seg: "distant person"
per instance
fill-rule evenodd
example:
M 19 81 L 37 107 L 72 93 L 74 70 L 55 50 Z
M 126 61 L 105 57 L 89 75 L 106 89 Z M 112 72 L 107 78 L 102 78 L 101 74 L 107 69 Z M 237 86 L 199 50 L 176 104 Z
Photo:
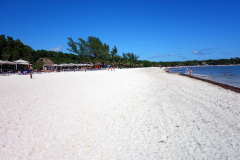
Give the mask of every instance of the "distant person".
M 191 67 L 190 71 L 190 75 L 192 75 L 193 71 Z
M 111 67 L 111 72 L 112 70 L 112 65 Z
M 32 78 L 32 70 L 33 70 L 32 66 L 28 65 L 29 69 L 30 77 L 31 80 Z

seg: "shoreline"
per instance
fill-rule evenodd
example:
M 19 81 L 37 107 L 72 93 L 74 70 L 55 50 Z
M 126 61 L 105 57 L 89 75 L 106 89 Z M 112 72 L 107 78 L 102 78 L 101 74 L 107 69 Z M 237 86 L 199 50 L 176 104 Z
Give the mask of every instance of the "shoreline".
M 194 76 L 189 75 L 180 73 L 177 73 L 171 72 L 167 70 L 165 70 L 165 72 L 178 75 L 184 76 L 194 79 L 198 80 L 212 84 L 213 84 L 222 88 L 224 88 L 224 89 L 233 91 L 237 93 L 240 93 L 240 88 L 226 84 L 217 82 L 210 80 L 201 78 Z
M 194 76 L 183 74 L 181 73 L 177 75 L 179 75 L 184 76 L 195 79 L 205 82 L 216 85 L 225 89 L 233 91 L 237 93 L 240 93 L 240 88 L 226 84 L 221 83 L 206 79 L 201 78 Z
M 227 84 L 222 83 L 207 79 L 204 79 L 193 75 L 193 76 L 181 73 L 178 73 L 172 72 L 166 69 L 165 70 L 164 68 L 165 72 L 173 74 L 177 74 L 178 75 L 184 76 L 195 79 L 205 82 L 216 85 L 225 89 L 233 91 L 237 93 L 240 93 L 240 88 L 238 87 Z M 192 66 L 195 67 L 209 67 L 207 66 Z M 235 65 L 221 65 L 224 66 L 237 66 Z M 179 68 L 177 67 L 170 67 L 173 68 Z

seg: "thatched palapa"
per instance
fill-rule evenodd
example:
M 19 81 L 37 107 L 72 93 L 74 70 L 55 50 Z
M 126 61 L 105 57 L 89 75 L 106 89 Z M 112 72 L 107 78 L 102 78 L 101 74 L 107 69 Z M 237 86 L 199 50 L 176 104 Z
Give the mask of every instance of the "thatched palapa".
M 42 62 L 44 67 L 46 66 L 49 67 L 53 67 L 51 66 L 55 64 L 48 58 L 41 58 L 36 62 L 39 63 L 37 62 Z

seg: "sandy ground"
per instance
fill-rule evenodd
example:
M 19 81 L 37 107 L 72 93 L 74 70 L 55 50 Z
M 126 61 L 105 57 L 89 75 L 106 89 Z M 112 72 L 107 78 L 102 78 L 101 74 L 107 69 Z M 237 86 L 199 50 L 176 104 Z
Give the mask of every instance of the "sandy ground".
M 0 76 L 0 159 L 4 160 L 11 159 L 125 159 L 217 159 L 240 159 L 240 94 L 232 92 L 210 84 L 178 75 L 166 73 L 161 68 L 146 68 L 142 69 L 129 69 L 112 71 L 103 71 L 35 74 L 31 80 L 29 76 Z

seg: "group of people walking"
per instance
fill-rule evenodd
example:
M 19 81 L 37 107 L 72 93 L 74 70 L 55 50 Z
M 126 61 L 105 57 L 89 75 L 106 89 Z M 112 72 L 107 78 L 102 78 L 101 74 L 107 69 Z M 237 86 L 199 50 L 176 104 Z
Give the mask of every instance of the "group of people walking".
M 113 66 L 111 66 L 110 69 L 111 71 L 115 71 L 115 67 Z M 108 70 L 109 72 L 109 68 L 108 66 Z
M 190 71 L 187 67 L 187 69 L 188 75 L 192 75 L 193 71 L 191 67 Z

